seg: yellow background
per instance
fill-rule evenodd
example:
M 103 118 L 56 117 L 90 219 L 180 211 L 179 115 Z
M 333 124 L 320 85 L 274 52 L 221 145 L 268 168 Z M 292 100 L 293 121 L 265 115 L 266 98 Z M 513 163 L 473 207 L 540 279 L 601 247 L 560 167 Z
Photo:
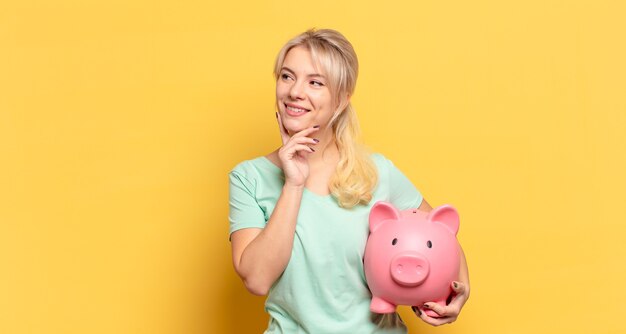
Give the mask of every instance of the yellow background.
M 240 161 L 269 153 L 281 144 L 274 115 L 274 83 L 271 72 L 275 55 L 286 40 L 309 27 L 337 28 L 353 43 L 360 60 L 360 75 L 354 100 L 367 145 L 391 158 L 434 206 L 450 202 L 461 211 L 460 237 L 470 266 L 472 296 L 455 324 L 434 329 L 401 309 L 412 333 L 624 333 L 625 288 L 626 114 L 626 5 L 619 1 L 405 1 L 401 2 L 269 1 L 2 1 L 0 15 L 0 333 L 260 333 L 266 324 L 262 298 L 248 294 L 232 269 L 228 236 L 228 171 Z

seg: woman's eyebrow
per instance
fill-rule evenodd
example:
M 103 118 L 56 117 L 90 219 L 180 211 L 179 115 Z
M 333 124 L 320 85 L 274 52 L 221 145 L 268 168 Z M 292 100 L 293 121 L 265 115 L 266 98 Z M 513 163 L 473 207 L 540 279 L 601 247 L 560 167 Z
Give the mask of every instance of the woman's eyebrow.
M 318 77 L 325 78 L 325 76 L 321 74 L 315 73 L 311 73 L 307 74 L 307 77 Z M 285 70 L 295 75 L 295 72 L 289 68 L 285 66 L 284 66 L 280 69 Z

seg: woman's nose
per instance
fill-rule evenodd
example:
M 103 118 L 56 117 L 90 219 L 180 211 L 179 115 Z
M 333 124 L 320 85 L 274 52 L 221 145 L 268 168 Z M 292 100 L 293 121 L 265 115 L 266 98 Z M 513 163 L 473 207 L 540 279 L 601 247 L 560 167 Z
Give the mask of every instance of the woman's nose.
M 300 82 L 294 82 L 289 91 L 290 98 L 295 99 L 302 99 L 303 97 L 303 90 Z

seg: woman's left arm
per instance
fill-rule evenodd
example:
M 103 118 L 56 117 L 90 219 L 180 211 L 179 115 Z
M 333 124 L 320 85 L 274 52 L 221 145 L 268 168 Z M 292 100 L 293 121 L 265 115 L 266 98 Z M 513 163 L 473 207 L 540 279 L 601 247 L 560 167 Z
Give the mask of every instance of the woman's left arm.
M 460 257 L 460 269 L 458 281 L 452 282 L 452 288 L 454 292 L 451 302 L 447 305 L 443 306 L 433 302 L 428 302 L 423 305 L 424 307 L 432 310 L 440 316 L 436 318 L 428 316 L 424 313 L 420 312 L 418 308 L 413 307 L 414 312 L 425 322 L 434 326 L 438 326 L 454 322 L 458 317 L 461 310 L 469 297 L 470 291 L 470 286 L 468 268 L 464 252 L 461 246 L 460 248 L 461 252 Z M 424 199 L 418 209 L 429 212 L 433 209 Z

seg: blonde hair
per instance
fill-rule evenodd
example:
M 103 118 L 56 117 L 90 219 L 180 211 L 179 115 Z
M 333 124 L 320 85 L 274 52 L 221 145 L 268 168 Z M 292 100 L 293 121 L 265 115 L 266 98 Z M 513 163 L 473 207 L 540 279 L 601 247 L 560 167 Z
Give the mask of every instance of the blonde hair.
M 385 314 L 380 314 L 372 313 L 371 320 L 374 323 L 380 328 L 389 328 L 406 327 L 403 321 L 397 312 Z
M 350 42 L 340 32 L 330 29 L 318 29 L 312 28 L 289 40 L 282 48 L 277 56 L 274 69 L 275 79 L 279 79 L 281 69 L 287 52 L 296 46 L 305 46 L 309 51 L 316 66 L 320 65 L 322 70 L 328 78 L 328 87 L 334 99 L 335 110 L 329 122 L 329 126 L 333 131 L 334 138 L 339 150 L 340 158 L 335 172 L 331 178 L 329 186 L 331 194 L 335 197 L 339 205 L 344 208 L 351 208 L 359 204 L 367 204 L 371 201 L 373 192 L 378 182 L 378 177 L 376 167 L 370 157 L 371 151 L 360 142 L 360 130 L 356 113 L 349 100 L 355 89 L 358 72 L 358 60 L 355 52 Z

